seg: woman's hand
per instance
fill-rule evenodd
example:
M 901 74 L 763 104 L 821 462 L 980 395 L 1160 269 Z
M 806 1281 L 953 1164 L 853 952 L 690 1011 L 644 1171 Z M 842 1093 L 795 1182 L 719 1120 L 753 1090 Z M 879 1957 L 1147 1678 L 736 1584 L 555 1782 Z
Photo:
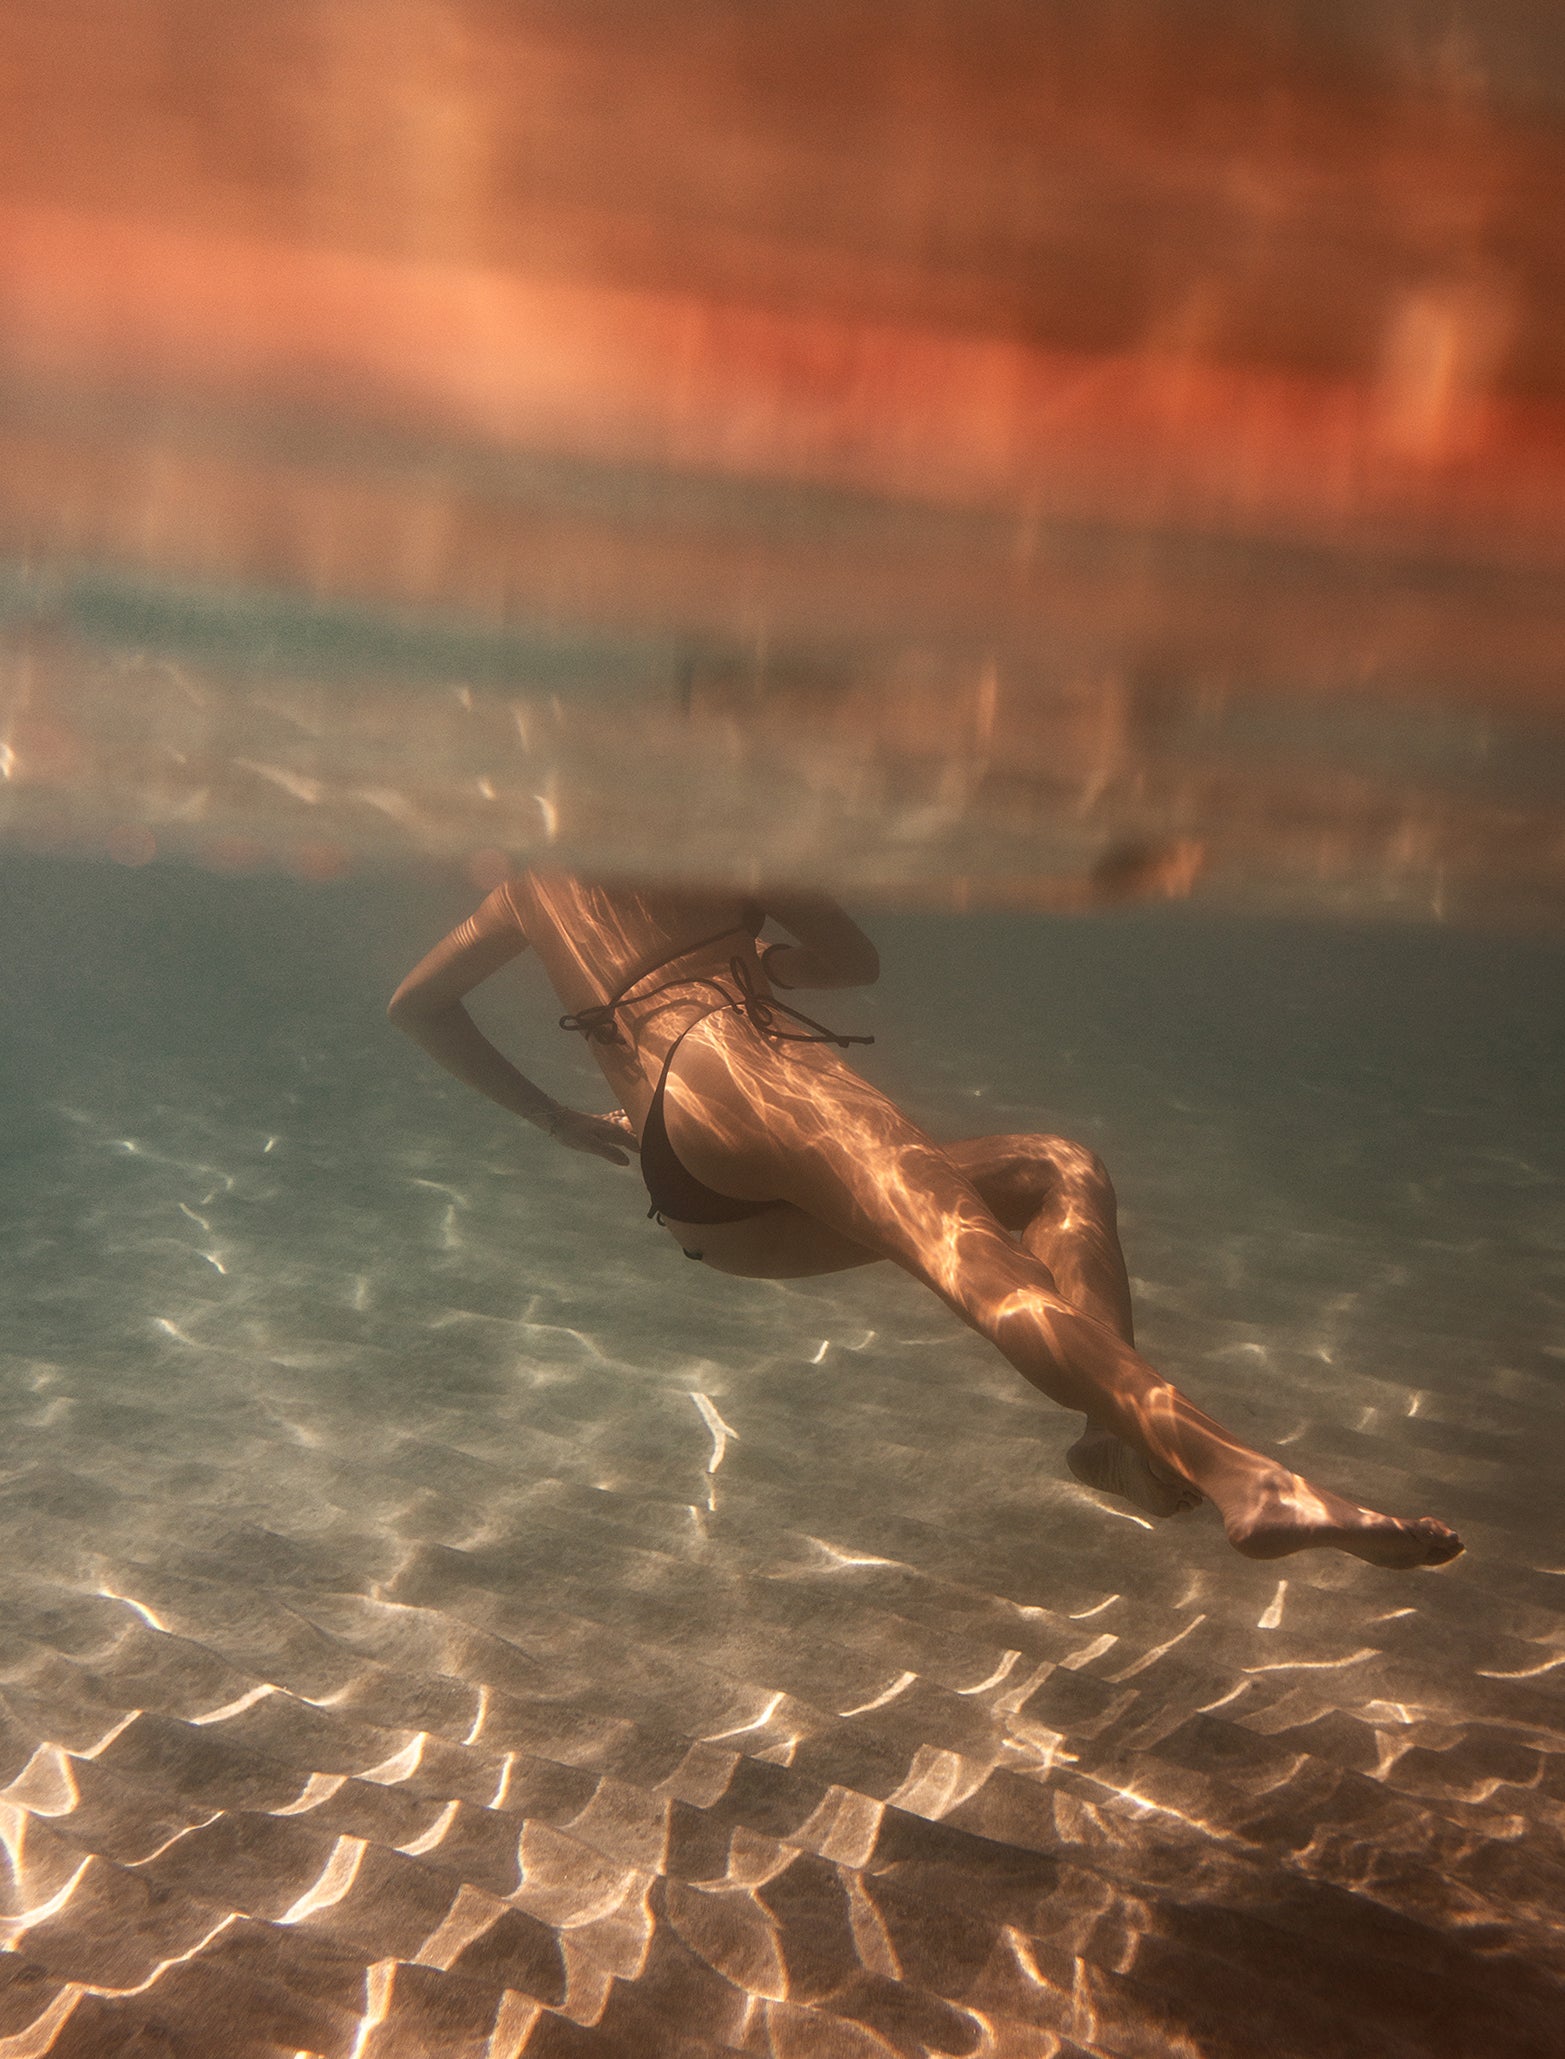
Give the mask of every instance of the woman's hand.
M 551 1117 L 546 1127 L 551 1138 L 571 1149 L 623 1166 L 629 1163 L 628 1153 L 639 1149 L 637 1138 L 628 1117 L 621 1108 L 606 1116 L 596 1116 L 561 1108 Z

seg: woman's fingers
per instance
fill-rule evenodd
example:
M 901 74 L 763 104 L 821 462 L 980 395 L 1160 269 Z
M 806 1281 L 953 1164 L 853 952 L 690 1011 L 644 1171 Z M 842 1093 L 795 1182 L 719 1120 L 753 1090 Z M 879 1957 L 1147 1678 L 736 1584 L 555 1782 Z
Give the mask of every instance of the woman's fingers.
M 635 1135 L 622 1110 L 609 1117 L 598 1117 L 565 1110 L 552 1123 L 550 1133 L 554 1140 L 570 1148 L 621 1166 L 629 1164 L 628 1152 L 637 1148 Z
M 610 1129 L 617 1145 L 639 1151 L 639 1141 L 631 1120 L 623 1108 L 615 1110 L 601 1119 Z

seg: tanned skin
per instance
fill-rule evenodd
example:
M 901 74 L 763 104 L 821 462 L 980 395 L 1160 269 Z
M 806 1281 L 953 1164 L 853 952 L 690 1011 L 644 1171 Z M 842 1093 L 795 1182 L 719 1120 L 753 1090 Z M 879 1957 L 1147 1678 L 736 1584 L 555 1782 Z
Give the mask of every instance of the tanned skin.
M 736 1008 L 708 1014 L 738 955 L 760 994 L 867 986 L 879 976 L 875 946 L 833 900 L 785 889 L 752 895 L 781 937 L 757 950 L 739 895 L 587 882 L 565 874 L 531 873 L 498 888 L 414 969 L 392 997 L 390 1018 L 453 1075 L 568 1148 L 624 1166 L 635 1149 L 669 1049 L 678 1040 L 663 1109 L 671 1145 L 690 1173 L 723 1196 L 784 1204 L 738 1223 L 666 1226 L 714 1270 L 742 1277 L 789 1278 L 829 1274 L 888 1258 L 924 1284 L 1048 1398 L 1087 1419 L 1066 1459 L 1080 1480 L 1160 1518 L 1209 1501 L 1238 1552 L 1265 1560 L 1312 1548 L 1335 1548 L 1385 1568 L 1440 1565 L 1463 1549 L 1454 1531 L 1433 1518 L 1395 1519 L 1314 1484 L 1236 1438 L 1135 1351 L 1130 1294 L 1108 1174 L 1093 1152 L 1056 1136 L 991 1136 L 940 1146 L 827 1045 L 769 1040 Z M 531 1081 L 478 1030 L 462 1003 L 471 990 L 529 947 L 537 952 L 567 1012 L 610 1001 L 649 967 L 663 967 L 616 1012 L 617 1040 L 589 1044 L 619 1104 L 607 1117 L 567 1110 Z M 1176 846 L 1121 856 L 1057 896 L 1064 907 L 1187 890 L 1200 853 Z

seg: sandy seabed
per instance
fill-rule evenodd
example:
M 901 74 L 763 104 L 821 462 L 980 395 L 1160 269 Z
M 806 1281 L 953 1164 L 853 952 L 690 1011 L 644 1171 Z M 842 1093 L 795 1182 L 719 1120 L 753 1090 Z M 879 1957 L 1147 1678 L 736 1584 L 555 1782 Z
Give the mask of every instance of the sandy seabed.
M 921 1291 L 888 1269 L 781 1287 L 712 1277 L 645 1220 L 635 1177 L 554 1150 L 448 1084 L 383 1024 L 384 993 L 462 906 L 439 882 L 317 888 L 11 856 L 0 867 L 11 1005 L 0 1443 L 0 2059 L 500 2059 L 1114 2055 L 1114 2059 L 1547 2059 L 1565 2019 L 1565 1541 L 1558 1518 L 1565 1346 L 1558 948 L 1490 938 L 1249 925 L 1186 914 L 1083 924 L 896 919 L 879 924 L 888 977 L 835 1012 L 878 1033 L 868 1068 L 939 1133 L 1059 1128 L 1102 1150 L 1117 1177 L 1145 1352 L 1238 1431 L 1380 1507 L 1453 1521 L 1469 1551 L 1443 1571 L 1397 1576 L 1324 1553 L 1264 1567 L 1237 1559 L 1206 1512 L 1154 1527 L 1077 1487 L 1061 1464 L 1074 1429 Z M 603 1105 L 525 971 L 483 1006 L 552 1088 Z

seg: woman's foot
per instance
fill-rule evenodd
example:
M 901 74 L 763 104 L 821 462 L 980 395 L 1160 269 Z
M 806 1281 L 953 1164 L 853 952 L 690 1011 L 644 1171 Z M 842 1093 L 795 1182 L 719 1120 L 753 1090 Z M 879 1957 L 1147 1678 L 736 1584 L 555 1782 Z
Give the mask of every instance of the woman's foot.
M 1066 1462 L 1077 1479 L 1094 1490 L 1123 1498 L 1150 1516 L 1165 1518 L 1197 1506 L 1204 1497 L 1190 1483 L 1149 1459 L 1112 1434 L 1089 1424 L 1081 1437 L 1066 1452 Z
M 1455 1558 L 1465 1547 L 1451 1528 L 1431 1517 L 1406 1520 L 1392 1518 L 1315 1487 L 1298 1476 L 1278 1469 L 1274 1477 L 1258 1484 L 1235 1511 L 1225 1516 L 1226 1535 L 1237 1550 L 1254 1559 L 1273 1559 L 1307 1549 L 1335 1548 L 1382 1567 L 1401 1568 L 1441 1565 Z

